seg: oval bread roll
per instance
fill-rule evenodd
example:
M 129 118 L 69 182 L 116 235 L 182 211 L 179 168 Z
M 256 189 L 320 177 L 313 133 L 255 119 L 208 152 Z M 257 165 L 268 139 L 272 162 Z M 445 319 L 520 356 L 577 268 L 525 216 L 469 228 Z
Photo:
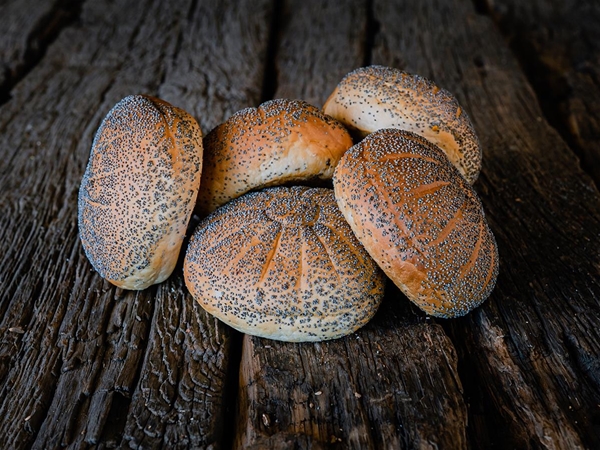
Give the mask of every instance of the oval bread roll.
M 158 99 L 140 95 L 125 97 L 114 106 L 102 122 L 93 142 L 89 161 L 80 187 L 78 205 L 79 233 L 86 255 L 99 274 L 113 284 L 122 288 L 139 290 L 165 280 L 174 269 L 199 188 L 202 164 L 202 133 L 195 119 L 186 112 Z
M 383 296 L 385 276 L 354 236 L 340 212 L 331 189 L 299 187 L 275 187 L 247 194 L 220 208 L 199 224 L 190 241 L 184 263 L 185 285 L 203 308 L 227 324 L 244 333 L 284 341 L 317 341 L 338 338 L 354 331 L 369 321 L 375 313 Z
M 334 175 L 334 191 L 341 211 L 359 240 L 382 269 L 409 299 L 430 315 L 445 318 L 462 316 L 480 304 L 490 295 L 497 277 L 499 257 L 494 237 L 486 222 L 481 203 L 473 189 L 450 163 L 439 148 L 416 134 L 402 130 L 388 129 L 372 133 L 343 156 Z
M 239 111 L 209 133 L 204 140 L 205 151 L 202 184 L 197 203 L 197 211 L 200 215 L 205 216 L 227 202 L 251 190 L 314 178 L 326 180 L 331 179 L 335 167 L 341 155 L 354 143 L 347 130 L 335 120 L 323 114 L 318 108 L 299 100 L 278 99 L 265 102 L 257 108 L 247 108 Z
M 470 120 L 453 95 L 421 76 L 409 74 L 400 70 L 381 66 L 370 66 L 357 69 L 345 76 L 327 100 L 323 108 L 325 113 L 335 118 L 362 137 L 379 129 L 390 128 L 404 129 L 418 134 L 442 148 L 450 160 L 454 164 L 469 183 L 474 184 L 480 171 L 482 155 L 481 147 Z

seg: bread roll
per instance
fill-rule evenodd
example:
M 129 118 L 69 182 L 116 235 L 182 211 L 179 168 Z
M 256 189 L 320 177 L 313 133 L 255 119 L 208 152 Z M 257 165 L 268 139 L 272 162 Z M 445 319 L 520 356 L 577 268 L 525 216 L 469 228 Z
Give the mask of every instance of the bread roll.
M 353 235 L 337 206 L 332 189 L 299 187 L 275 187 L 247 194 L 220 208 L 199 224 L 190 241 L 184 262 L 185 282 L 192 295 L 203 308 L 237 330 L 253 335 L 284 341 L 318 341 L 337 338 L 353 332 L 373 317 L 383 296 L 385 277 Z
M 202 133 L 195 119 L 184 111 L 158 99 L 140 95 L 134 95 L 125 98 L 115 105 L 102 122 L 93 142 L 89 161 L 80 187 L 78 205 L 79 233 L 86 255 L 99 274 L 115 285 L 127 289 L 142 289 L 165 280 L 174 269 L 199 188 L 202 163 Z
M 318 108 L 299 100 L 278 99 L 266 102 L 256 108 L 248 108 L 241 110 L 210 132 L 204 140 L 205 152 L 202 186 L 198 199 L 197 213 L 204 216 L 230 200 L 254 189 L 315 178 L 326 180 L 331 179 L 335 166 L 341 156 L 353 143 L 348 131 L 335 120 L 324 115 Z
M 444 318 L 462 316 L 480 304 L 489 296 L 495 284 L 499 260 L 495 239 L 486 221 L 481 203 L 473 189 L 450 163 L 439 148 L 415 133 L 387 128 L 371 134 L 348 151 L 342 158 L 334 174 L 334 190 L 339 207 L 358 239 L 391 280 L 404 292 L 406 296 L 428 314 Z
M 327 100 L 323 108 L 325 113 L 337 119 L 361 137 L 380 129 L 395 128 L 407 130 L 418 134 L 442 148 L 448 157 L 469 183 L 474 184 L 480 171 L 482 158 L 481 147 L 470 120 L 453 95 L 424 78 L 395 69 L 381 66 L 370 66 L 358 69 L 346 75 Z

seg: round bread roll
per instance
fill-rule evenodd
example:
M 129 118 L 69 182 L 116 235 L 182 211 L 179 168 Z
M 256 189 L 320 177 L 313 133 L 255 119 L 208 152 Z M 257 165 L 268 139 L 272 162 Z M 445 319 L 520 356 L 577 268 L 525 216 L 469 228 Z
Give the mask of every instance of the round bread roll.
M 163 281 L 170 275 L 176 264 L 188 222 L 193 211 L 200 182 L 202 163 L 202 132 L 196 120 L 184 111 L 156 98 L 134 94 L 125 98 L 115 105 L 104 119 L 94 139 L 88 164 L 80 186 L 78 205 L 79 234 L 87 257 L 99 274 L 113 284 L 125 289 L 139 290 Z
M 204 140 L 204 165 L 201 190 L 197 202 L 197 211 L 200 215 L 205 216 L 227 202 L 251 190 L 314 178 L 325 180 L 331 179 L 335 167 L 341 155 L 354 143 L 347 130 L 335 120 L 323 114 L 318 108 L 299 100 L 278 99 L 265 102 L 257 108 L 247 108 L 239 111 L 209 133 Z
M 331 189 L 299 187 L 275 187 L 247 194 L 220 208 L 199 224 L 190 241 L 184 262 L 185 282 L 192 295 L 204 309 L 235 329 L 245 333 L 277 340 L 301 342 L 334 339 L 351 333 L 368 322 L 374 315 L 383 296 L 385 276 L 356 239 L 340 212 Z
M 451 164 L 439 148 L 414 133 L 393 129 L 386 129 L 371 134 L 348 151 L 342 158 L 334 174 L 334 190 L 339 207 L 358 239 L 391 280 L 402 290 L 407 297 L 428 314 L 443 318 L 462 316 L 479 305 L 488 297 L 494 287 L 498 272 L 499 259 L 495 239 L 487 224 L 481 203 L 474 190 Z
M 357 69 L 345 76 L 327 100 L 323 108 L 324 112 L 338 120 L 362 138 L 369 133 L 386 128 L 396 128 L 411 131 L 427 139 L 443 149 L 447 156 L 469 183 L 474 184 L 480 171 L 482 155 L 481 147 L 470 120 L 453 95 L 421 76 L 409 74 L 400 70 L 381 66 L 370 66 Z

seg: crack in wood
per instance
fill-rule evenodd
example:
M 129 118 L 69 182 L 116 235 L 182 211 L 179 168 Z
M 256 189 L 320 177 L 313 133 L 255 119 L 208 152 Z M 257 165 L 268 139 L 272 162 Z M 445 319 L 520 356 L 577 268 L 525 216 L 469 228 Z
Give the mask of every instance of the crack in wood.
M 47 49 L 56 39 L 62 30 L 68 27 L 78 19 L 84 0 L 50 0 L 41 2 L 32 1 L 30 5 L 26 5 L 21 2 L 17 2 L 8 5 L 8 11 L 3 11 L 3 19 L 0 19 L 0 28 L 5 33 L 0 44 L 0 67 L 3 67 L 3 72 L 0 76 L 0 107 L 11 99 L 11 89 L 30 72 L 43 58 Z M 15 15 L 14 5 L 17 5 L 19 12 Z M 21 27 L 25 27 L 26 33 Z

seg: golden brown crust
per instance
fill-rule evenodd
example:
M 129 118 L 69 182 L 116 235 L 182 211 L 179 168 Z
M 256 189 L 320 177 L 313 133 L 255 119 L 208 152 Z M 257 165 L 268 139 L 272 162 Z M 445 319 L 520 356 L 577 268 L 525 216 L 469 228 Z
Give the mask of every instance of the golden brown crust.
M 202 164 L 202 133 L 195 119 L 184 111 L 156 98 L 134 94 L 123 99 L 112 108 L 99 127 L 92 146 L 89 162 L 80 186 L 78 208 L 79 233 L 86 255 L 99 274 L 117 286 L 127 289 L 142 289 L 165 280 L 174 269 L 199 187 Z
M 411 131 L 422 136 L 440 147 L 469 183 L 473 184 L 477 179 L 481 166 L 481 147 L 470 120 L 453 95 L 447 91 L 438 87 L 432 82 L 418 75 L 409 74 L 400 70 L 381 66 L 370 66 L 357 69 L 345 76 L 328 99 L 323 108 L 325 113 L 337 119 L 362 137 L 376 130 L 387 128 L 396 128 Z
M 450 163 L 439 148 L 414 133 L 393 129 L 387 129 L 372 133 L 343 155 L 334 175 L 334 190 L 339 207 L 359 240 L 378 264 L 407 297 L 427 313 L 438 317 L 449 318 L 463 315 L 479 305 L 489 296 L 495 284 L 499 260 L 495 239 L 487 224 L 481 203 L 473 189 Z
M 203 308 L 234 328 L 249 334 L 285 341 L 318 341 L 337 338 L 350 333 L 362 326 L 374 315 L 383 295 L 385 277 L 354 236 L 340 212 L 331 189 L 299 187 L 276 187 L 244 195 L 220 208 L 199 224 L 190 241 L 184 263 L 185 282 L 192 295 Z
M 299 100 L 278 99 L 266 102 L 256 108 L 247 108 L 239 111 L 208 134 L 204 141 L 205 155 L 201 189 L 197 202 L 197 211 L 203 217 L 230 200 L 254 189 L 314 178 L 330 179 L 340 157 L 352 144 L 352 139 L 347 130 L 334 119 L 323 114 L 318 108 Z

